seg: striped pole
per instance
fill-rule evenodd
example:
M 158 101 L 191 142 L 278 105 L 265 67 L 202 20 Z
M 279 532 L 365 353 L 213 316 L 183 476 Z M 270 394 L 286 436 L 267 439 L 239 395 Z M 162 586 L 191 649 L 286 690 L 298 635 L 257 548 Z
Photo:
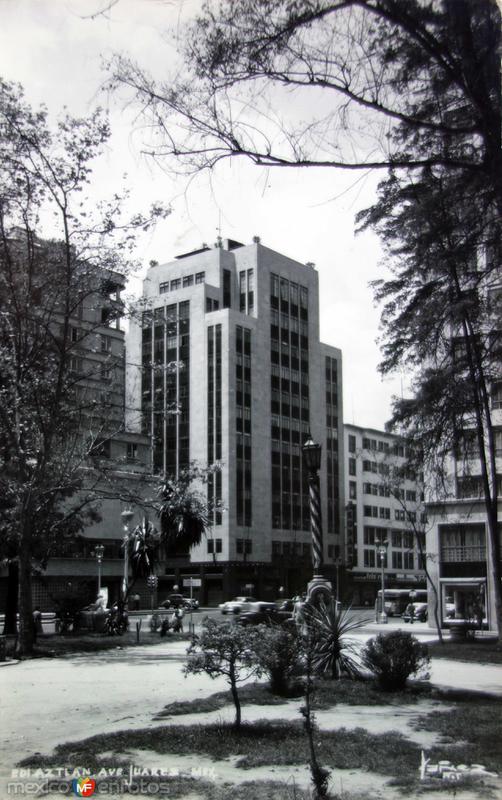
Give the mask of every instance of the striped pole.
M 317 474 L 310 476 L 309 481 L 310 514 L 311 528 L 312 550 L 312 556 L 314 571 L 314 576 L 320 576 L 322 572 L 323 562 L 322 520 L 321 513 L 319 479 Z

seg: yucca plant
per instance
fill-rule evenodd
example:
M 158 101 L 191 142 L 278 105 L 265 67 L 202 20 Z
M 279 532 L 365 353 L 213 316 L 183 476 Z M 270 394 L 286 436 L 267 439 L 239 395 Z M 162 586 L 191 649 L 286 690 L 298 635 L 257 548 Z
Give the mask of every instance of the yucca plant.
M 318 608 L 308 603 L 305 608 L 305 620 L 312 638 L 313 656 L 313 667 L 318 674 L 329 674 L 332 678 L 338 680 L 343 673 L 353 678 L 359 676 L 362 671 L 361 653 L 362 645 L 359 641 L 347 635 L 352 632 L 363 627 L 370 620 L 366 619 L 356 619 L 351 616 L 351 607 L 338 607 L 333 600 L 329 605 L 322 602 Z

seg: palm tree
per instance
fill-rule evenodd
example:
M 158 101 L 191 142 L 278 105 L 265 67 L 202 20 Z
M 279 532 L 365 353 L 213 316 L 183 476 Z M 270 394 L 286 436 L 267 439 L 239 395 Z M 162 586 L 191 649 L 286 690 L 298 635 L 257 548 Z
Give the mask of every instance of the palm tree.
M 188 552 L 190 548 L 200 543 L 205 532 L 211 522 L 210 516 L 211 510 L 205 498 L 190 486 L 195 479 L 207 479 L 207 472 L 191 467 L 182 471 L 177 479 L 167 478 L 159 493 L 160 503 L 158 514 L 161 526 L 161 541 L 166 544 L 168 551 L 182 553 Z

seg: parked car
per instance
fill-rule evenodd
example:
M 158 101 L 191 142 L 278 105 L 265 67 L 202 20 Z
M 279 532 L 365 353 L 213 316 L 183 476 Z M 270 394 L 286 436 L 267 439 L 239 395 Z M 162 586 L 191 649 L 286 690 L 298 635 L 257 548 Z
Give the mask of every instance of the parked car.
M 252 610 L 254 604 L 259 603 L 256 599 L 252 597 L 238 596 L 231 600 L 219 605 L 222 614 L 227 614 L 229 613 L 238 614 L 244 611 Z
M 193 611 L 198 609 L 200 603 L 194 598 L 189 598 L 180 594 L 172 593 L 161 603 L 159 607 L 166 608 L 174 608 L 172 609 L 181 608 Z

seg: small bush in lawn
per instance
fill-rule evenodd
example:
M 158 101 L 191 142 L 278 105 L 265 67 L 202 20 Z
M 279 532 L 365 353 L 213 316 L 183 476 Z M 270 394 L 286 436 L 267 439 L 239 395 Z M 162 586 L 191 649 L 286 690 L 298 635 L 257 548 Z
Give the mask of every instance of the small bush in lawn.
M 380 687 L 388 692 L 403 689 L 409 676 L 414 675 L 425 679 L 429 677 L 428 669 L 430 665 L 430 660 L 427 645 L 420 643 L 414 636 L 407 632 L 396 631 L 386 634 L 381 634 L 369 640 L 366 646 L 363 657 L 366 665 L 374 674 Z

